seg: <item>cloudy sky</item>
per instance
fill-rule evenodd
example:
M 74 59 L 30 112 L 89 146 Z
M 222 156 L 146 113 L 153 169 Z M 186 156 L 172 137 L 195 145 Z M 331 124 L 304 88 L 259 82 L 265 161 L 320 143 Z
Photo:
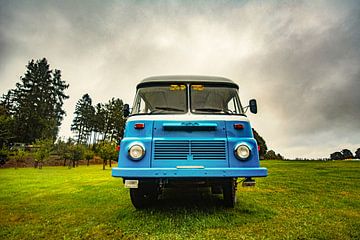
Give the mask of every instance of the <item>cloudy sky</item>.
M 289 158 L 300 157 L 328 157 L 330 153 L 345 148 L 355 151 L 360 145 L 360 1 L 350 1 L 131 1 L 8 1 L 0 0 L 0 94 L 14 87 L 24 73 L 29 60 L 46 57 L 52 68 L 62 69 L 63 79 L 71 85 L 67 92 L 71 98 L 64 103 L 67 114 L 60 131 L 60 136 L 72 136 L 70 127 L 76 102 L 84 93 L 89 93 L 94 103 L 105 102 L 112 97 L 120 98 L 131 104 L 136 83 L 147 76 L 170 74 L 194 74 L 223 76 L 232 79 L 240 85 L 240 97 L 244 103 L 253 98 L 258 99 L 259 111 L 258 115 L 249 115 L 253 125 L 265 139 L 269 147 Z

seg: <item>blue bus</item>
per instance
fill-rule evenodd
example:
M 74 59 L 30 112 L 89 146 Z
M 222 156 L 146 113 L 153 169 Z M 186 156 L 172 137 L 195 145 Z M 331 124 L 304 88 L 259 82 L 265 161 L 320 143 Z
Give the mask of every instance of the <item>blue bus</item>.
M 267 168 L 260 167 L 257 141 L 254 138 L 251 125 L 245 113 L 248 108 L 253 114 L 257 114 L 257 104 L 255 99 L 250 100 L 248 106 L 243 107 L 238 95 L 239 86 L 234 82 L 226 78 L 209 76 L 157 76 L 144 79 L 137 86 L 136 96 L 131 111 L 128 104 L 124 104 L 124 116 L 128 117 L 125 128 L 124 135 L 120 145 L 118 167 L 112 169 L 112 177 L 122 177 L 125 187 L 130 189 L 130 196 L 133 206 L 139 209 L 149 207 L 157 200 L 163 189 L 184 185 L 210 188 L 212 193 L 223 195 L 224 205 L 228 207 L 235 207 L 237 184 L 241 180 L 243 186 L 255 186 L 255 181 L 252 177 L 267 177 Z

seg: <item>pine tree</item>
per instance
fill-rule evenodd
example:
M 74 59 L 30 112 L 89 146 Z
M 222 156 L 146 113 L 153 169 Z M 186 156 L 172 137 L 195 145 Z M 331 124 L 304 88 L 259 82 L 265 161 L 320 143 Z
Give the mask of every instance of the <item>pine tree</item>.
M 95 109 L 92 105 L 92 100 L 89 94 L 85 94 L 77 103 L 75 109 L 75 113 L 74 111 L 75 116 L 71 129 L 73 131 L 77 134 L 77 143 L 86 143 L 90 142 L 89 139 L 93 130 L 93 121 L 95 114 Z
M 109 124 L 110 132 L 110 141 L 116 140 L 123 137 L 123 132 L 124 128 L 125 120 L 123 116 L 123 104 L 122 100 L 113 98 L 108 102 L 111 106 L 109 114 L 110 118 L 108 124 Z
M 86 93 L 77 103 L 75 109 L 75 117 L 71 126 L 71 130 L 76 133 L 77 143 L 83 143 L 94 144 L 98 142 L 101 137 L 101 141 L 108 140 L 112 141 L 117 140 L 123 136 L 124 125 L 125 123 L 125 119 L 123 116 L 123 100 L 113 98 L 107 102 L 109 103 L 103 104 L 99 103 L 92 107 L 92 102 L 90 96 Z
M 62 120 L 65 112 L 62 108 L 64 100 L 69 97 L 63 92 L 70 86 L 61 79 L 61 70 L 51 70 L 46 58 L 36 61 L 32 60 L 28 63 L 26 72 L 24 76 L 20 78 L 20 82 L 16 84 L 16 89 L 11 90 L 3 98 L 2 103 L 7 106 L 11 115 L 14 119 L 14 129 L 15 141 L 26 143 L 31 143 L 38 139 L 51 139 L 55 140 Z
M 105 119 L 106 111 L 103 105 L 104 104 L 98 103 L 95 107 L 95 115 L 93 121 L 93 127 L 94 131 L 93 144 L 95 144 L 100 139 L 101 135 L 104 131 L 105 127 Z
M 0 105 L 0 149 L 2 149 L 2 147 L 10 142 L 14 138 L 13 133 L 14 120 L 13 119 L 8 112 L 4 105 Z

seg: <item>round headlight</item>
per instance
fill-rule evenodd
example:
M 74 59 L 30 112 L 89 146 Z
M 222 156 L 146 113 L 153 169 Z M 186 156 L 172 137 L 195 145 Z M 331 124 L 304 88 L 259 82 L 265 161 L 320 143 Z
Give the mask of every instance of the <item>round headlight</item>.
M 248 146 L 240 144 L 241 145 L 238 145 L 235 149 L 235 155 L 238 159 L 243 160 L 245 160 L 249 158 L 251 152 Z
M 145 155 L 145 151 L 144 147 L 138 144 L 135 144 L 130 147 L 128 152 L 130 157 L 134 160 L 139 160 Z

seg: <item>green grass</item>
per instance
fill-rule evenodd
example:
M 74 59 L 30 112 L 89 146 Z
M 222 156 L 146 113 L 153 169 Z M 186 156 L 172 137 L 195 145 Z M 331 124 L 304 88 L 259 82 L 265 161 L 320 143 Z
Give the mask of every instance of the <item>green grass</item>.
M 360 162 L 303 162 L 265 161 L 261 164 L 269 169 L 269 178 L 257 178 L 257 186 L 253 188 L 238 188 L 238 201 L 235 209 L 222 208 L 220 196 L 199 192 L 170 191 L 153 209 L 139 211 L 134 209 L 130 202 L 128 190 L 123 188 L 121 179 L 112 178 L 110 170 L 101 171 L 101 166 L 83 166 L 73 169 L 58 167 L 45 167 L 41 170 L 31 168 L 21 169 L 0 169 L 0 239 L 173 239 L 360 239 Z

